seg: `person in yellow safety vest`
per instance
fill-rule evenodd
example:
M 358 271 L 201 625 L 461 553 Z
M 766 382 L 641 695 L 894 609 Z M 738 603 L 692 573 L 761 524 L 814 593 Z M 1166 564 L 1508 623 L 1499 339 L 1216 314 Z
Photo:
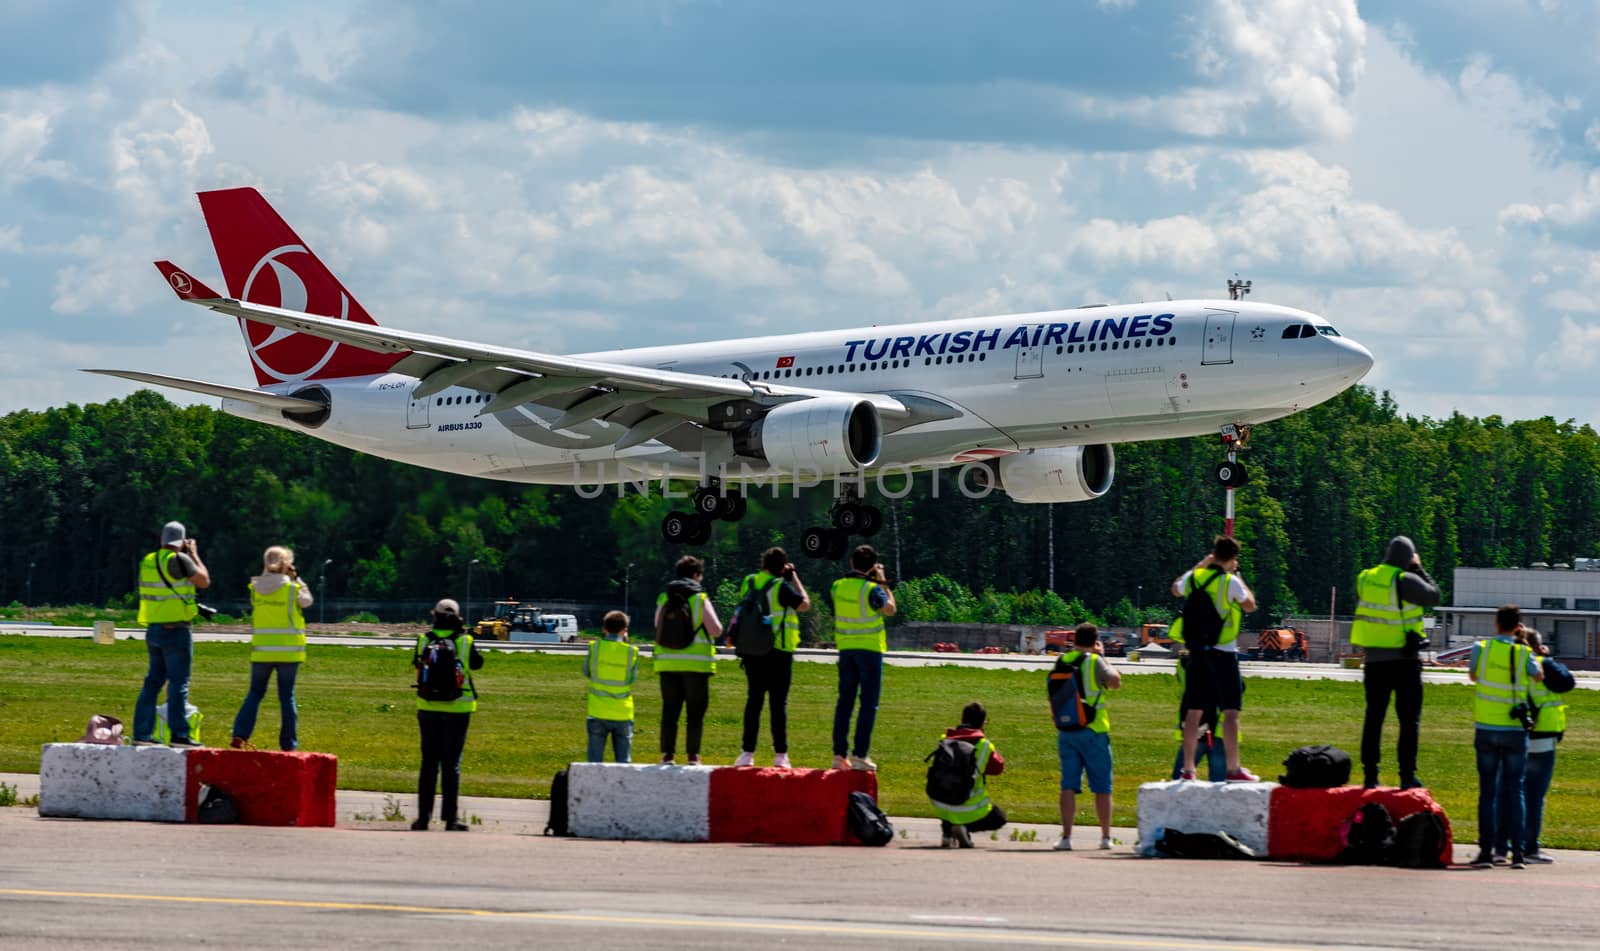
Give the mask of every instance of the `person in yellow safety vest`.
M 1403 535 L 1392 538 L 1383 563 L 1359 573 L 1356 586 L 1357 600 L 1355 620 L 1351 630 L 1351 643 L 1363 649 L 1363 677 L 1365 708 L 1360 756 L 1363 768 L 1365 789 L 1378 787 L 1383 725 L 1392 694 L 1399 727 L 1397 751 L 1401 789 L 1419 788 L 1424 785 L 1416 771 L 1423 697 L 1422 668 L 1419 652 L 1428 644 L 1423 631 L 1423 611 L 1440 603 L 1441 591 L 1424 569 L 1412 540 Z
M 415 832 L 428 829 L 437 787 L 442 794 L 440 815 L 448 831 L 468 831 L 468 825 L 459 821 L 458 802 L 461 759 L 472 713 L 478 708 L 478 692 L 471 672 L 482 668 L 484 658 L 476 649 L 473 636 L 466 632 L 458 603 L 452 599 L 441 599 L 432 611 L 432 631 L 419 634 L 411 663 L 417 672 L 417 714 L 421 739 L 421 765 L 418 782 L 418 814 L 410 826 Z
M 1191 631 L 1186 644 L 1191 653 L 1182 706 L 1186 712 L 1183 727 L 1183 766 L 1180 777 L 1189 781 L 1196 778 L 1195 762 L 1200 722 L 1206 709 L 1213 704 L 1222 711 L 1223 736 L 1229 782 L 1254 782 L 1260 779 L 1241 765 L 1238 741 L 1242 696 L 1237 639 L 1243 614 L 1256 611 L 1257 601 L 1238 573 L 1240 546 L 1232 537 L 1216 536 L 1211 553 L 1174 581 L 1171 590 L 1176 597 L 1187 598 L 1197 589 L 1205 591 L 1223 620 L 1220 636 L 1215 645 L 1197 645 Z
M 1545 799 L 1552 780 L 1556 757 L 1556 746 L 1563 737 L 1567 724 L 1567 705 L 1561 694 L 1549 687 L 1557 678 L 1556 670 L 1570 678 L 1564 666 L 1551 657 L 1539 631 L 1524 628 L 1525 639 L 1533 655 L 1539 662 L 1544 678 L 1528 682 L 1528 701 L 1537 711 L 1535 724 L 1529 735 L 1524 785 L 1525 819 L 1522 841 L 1525 863 L 1530 864 L 1552 864 L 1555 860 L 1543 851 L 1540 844 Z M 1503 828 L 1497 839 L 1497 850 L 1516 846 L 1516 841 L 1510 828 Z
M 1215 735 L 1218 727 L 1219 712 L 1214 705 L 1203 712 L 1197 739 L 1196 763 L 1204 759 L 1207 766 L 1208 780 L 1212 782 L 1224 782 L 1227 774 L 1225 749 L 1220 738 Z M 1170 777 L 1173 781 L 1182 779 L 1183 761 L 1183 723 L 1186 716 L 1183 700 L 1186 689 L 1187 670 L 1192 657 L 1186 649 L 1180 649 L 1174 671 L 1180 703 L 1174 738 L 1178 741 Z M 1241 699 L 1244 685 L 1241 681 Z
M 975 764 L 971 793 L 963 803 L 943 803 L 929 798 L 932 808 L 941 821 L 942 839 L 941 848 L 974 848 L 970 833 L 997 830 L 1007 823 L 1006 813 L 991 800 L 986 787 L 986 777 L 1002 775 L 1005 767 L 1005 760 L 983 732 L 986 721 L 986 708 L 975 700 L 963 707 L 960 725 L 946 730 L 944 739 L 964 742 L 972 745 Z
M 790 768 L 787 734 L 787 700 L 791 685 L 794 656 L 800 642 L 799 613 L 809 611 L 812 604 L 804 585 L 783 548 L 773 547 L 762 553 L 761 570 L 742 579 L 738 595 L 741 603 L 750 591 L 765 592 L 765 611 L 772 627 L 773 643 L 769 653 L 742 657 L 741 662 L 747 681 L 747 698 L 744 712 L 741 753 L 734 763 L 736 767 L 753 765 L 764 699 L 769 697 L 775 768 Z
M 1519 640 L 1523 630 L 1519 607 L 1507 604 L 1496 612 L 1496 637 L 1475 642 L 1470 657 L 1468 676 L 1474 684 L 1475 747 L 1479 782 L 1478 813 L 1480 852 L 1471 864 L 1479 868 L 1493 865 L 1493 844 L 1499 834 L 1509 835 L 1512 845 L 1511 868 L 1524 868 L 1525 812 L 1524 786 L 1529 736 L 1520 716 L 1531 709 L 1527 698 L 1530 683 L 1543 681 L 1543 673 L 1531 650 Z
M 703 560 L 691 555 L 683 555 L 674 566 L 675 578 L 657 598 L 654 626 L 658 639 L 652 654 L 652 663 L 659 680 L 663 704 L 661 727 L 661 763 L 674 763 L 679 717 L 686 709 L 685 749 L 688 765 L 700 765 L 704 717 L 709 704 L 709 682 L 715 671 L 715 642 L 722 634 L 722 627 L 712 603 L 702 588 Z M 675 615 L 687 610 L 692 634 L 687 648 L 669 648 L 660 643 L 663 622 L 669 610 Z
M 1081 623 L 1074 630 L 1074 648 L 1058 657 L 1051 674 L 1080 670 L 1083 704 L 1095 708 L 1095 714 L 1085 727 L 1075 730 L 1057 730 L 1058 756 L 1061 769 L 1059 806 L 1063 832 L 1053 849 L 1060 851 L 1071 850 L 1071 833 L 1082 779 L 1086 776 L 1094 801 L 1101 834 L 1099 849 L 1110 850 L 1113 846 L 1111 834 L 1113 776 L 1107 691 L 1119 689 L 1122 682 L 1120 675 L 1104 657 L 1098 627 L 1091 623 Z M 1068 682 L 1053 677 L 1047 683 L 1052 695 Z
M 873 728 L 881 693 L 883 660 L 886 649 L 886 630 L 883 618 L 896 614 L 897 606 L 874 547 L 862 544 L 851 553 L 851 574 L 834 581 L 830 591 L 835 620 L 835 643 L 838 654 L 838 691 L 832 735 L 834 769 L 876 770 L 876 765 L 868 756 Z M 851 719 L 858 694 L 861 702 L 852 747 L 847 747 Z
M 187 537 L 183 523 L 171 520 L 162 527 L 160 548 L 141 559 L 138 577 L 138 623 L 146 627 L 147 673 L 134 707 L 134 746 L 156 745 L 156 701 L 164 683 L 167 690 L 168 721 L 171 734 L 168 746 L 192 747 L 201 745 L 190 736 L 186 714 L 193 654 L 191 624 L 196 614 L 196 592 L 210 586 L 210 575 L 199 555 L 195 540 Z
M 265 695 L 270 677 L 276 671 L 281 720 L 278 748 L 287 752 L 298 748 L 295 686 L 300 665 L 306 660 L 306 625 L 303 611 L 314 602 L 309 586 L 299 581 L 292 550 L 282 546 L 272 546 L 264 552 L 264 574 L 252 579 L 249 585 L 252 606 L 251 675 L 249 690 L 235 718 L 231 744 L 233 748 L 246 748 L 255 726 L 259 706 Z
M 615 763 L 630 763 L 634 722 L 633 685 L 636 681 L 639 656 L 638 649 L 628 642 L 629 617 L 621 611 L 612 610 L 605 615 L 602 622 L 603 637 L 590 642 L 581 670 L 587 681 L 587 762 L 603 762 L 607 737 L 611 739 Z

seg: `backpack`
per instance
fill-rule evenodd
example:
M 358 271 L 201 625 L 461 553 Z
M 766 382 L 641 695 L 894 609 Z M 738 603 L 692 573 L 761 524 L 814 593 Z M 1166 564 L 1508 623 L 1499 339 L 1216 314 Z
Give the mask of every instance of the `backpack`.
M 694 641 L 696 632 L 693 620 L 692 606 L 682 594 L 670 589 L 666 594 L 666 599 L 662 607 L 655 635 L 656 645 L 675 650 L 687 649 Z
M 551 785 L 547 823 L 543 831 L 545 836 L 570 836 L 568 806 L 568 772 L 563 768 L 554 775 Z
M 1173 630 L 1180 633 L 1183 642 L 1192 653 L 1215 646 L 1220 640 L 1223 622 L 1212 597 L 1206 590 L 1226 575 L 1221 570 L 1213 570 L 1210 579 L 1194 587 L 1192 574 L 1191 579 L 1192 589 L 1185 602 L 1179 620 L 1173 624 Z
M 1085 689 L 1083 675 L 1083 665 L 1091 655 L 1085 653 L 1073 664 L 1062 666 L 1059 661 L 1048 677 L 1047 685 L 1053 720 L 1057 729 L 1064 732 L 1080 730 L 1092 723 L 1097 715 L 1097 707 L 1084 702 Z
M 1386 864 L 1404 868 L 1443 868 L 1447 864 L 1442 854 L 1448 839 L 1447 825 L 1437 809 L 1427 808 L 1411 814 L 1401 819 L 1397 825 Z
M 1154 843 L 1157 853 L 1168 857 L 1198 859 L 1253 859 L 1257 857 L 1256 852 L 1227 833 L 1192 833 L 1171 829 L 1161 830 L 1160 838 Z
M 770 604 L 768 594 L 780 579 L 774 578 L 759 589 L 751 584 L 735 611 L 732 628 L 732 636 L 736 655 L 740 657 L 757 657 L 769 655 L 774 647 L 775 636 L 768 610 Z
M 847 813 L 849 829 L 863 845 L 876 847 L 887 845 L 894 837 L 894 829 L 889 820 L 871 796 L 864 792 L 855 791 L 850 794 L 850 801 Z
M 196 811 L 196 820 L 203 824 L 235 824 L 240 822 L 241 818 L 236 802 L 232 796 L 219 788 L 207 786 Z
M 458 699 L 463 695 L 466 682 L 466 672 L 456 648 L 456 637 L 435 637 L 430 633 L 418 659 L 416 690 L 422 700 L 447 702 Z
M 1376 802 L 1368 802 L 1361 806 L 1341 827 L 1341 842 L 1345 845 L 1336 860 L 1342 863 L 1369 865 L 1386 864 L 1395 840 L 1396 827 L 1387 808 Z
M 1287 772 L 1279 777 L 1280 784 L 1290 787 L 1308 789 L 1332 788 L 1348 785 L 1352 769 L 1352 760 L 1348 753 L 1336 747 L 1323 745 L 1297 747 L 1283 762 Z
M 1553 693 L 1564 694 L 1575 688 L 1575 678 L 1568 668 L 1553 658 L 1545 657 L 1540 660 L 1544 678 L 1542 682 L 1545 688 Z
M 931 801 L 952 805 L 964 803 L 971 795 L 976 783 L 977 765 L 976 748 L 971 742 L 947 737 L 941 740 L 936 748 L 923 760 L 930 763 L 926 775 L 925 792 Z

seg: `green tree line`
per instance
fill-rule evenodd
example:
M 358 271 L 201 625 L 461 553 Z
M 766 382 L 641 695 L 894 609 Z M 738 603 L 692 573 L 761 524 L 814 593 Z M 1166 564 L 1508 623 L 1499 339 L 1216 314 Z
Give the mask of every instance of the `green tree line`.
M 620 602 L 625 581 L 639 610 L 655 595 L 679 552 L 661 541 L 659 519 L 686 500 L 614 491 L 586 499 L 568 487 L 528 486 L 440 473 L 390 462 L 202 407 L 177 407 L 151 391 L 106 403 L 18 412 L 0 418 L 0 602 L 25 599 L 30 576 L 33 603 L 127 604 L 138 557 L 153 546 L 163 521 L 180 518 L 198 538 L 221 597 L 242 597 L 266 544 L 292 545 L 308 578 L 328 559 L 327 597 L 418 601 L 463 594 L 471 561 L 476 595 Z M 1253 448 L 1243 456 L 1252 478 L 1237 497 L 1237 534 L 1244 546 L 1243 568 L 1270 619 L 1302 611 L 1325 613 L 1335 586 L 1339 613 L 1351 611 L 1353 576 L 1380 558 L 1392 534 L 1410 534 L 1431 571 L 1448 588 L 1454 566 L 1515 566 L 1600 555 L 1600 436 L 1573 421 L 1403 416 L 1389 396 L 1358 387 L 1317 408 L 1256 428 Z M 878 499 L 886 524 L 874 541 L 895 581 L 918 580 L 905 591 L 911 617 L 1054 622 L 1094 615 L 1119 623 L 1142 610 L 1171 610 L 1170 580 L 1200 556 L 1222 524 L 1223 493 L 1211 476 L 1221 452 L 1217 438 L 1117 445 L 1116 482 L 1104 499 L 1051 506 L 1015 504 L 999 491 L 979 500 L 962 495 L 954 471 L 916 476 L 914 489 L 902 499 Z M 829 491 L 753 490 L 745 520 L 717 524 L 703 554 L 712 587 L 752 570 L 761 550 L 775 543 L 796 551 L 802 530 L 825 520 Z M 839 567 L 795 560 L 819 595 Z

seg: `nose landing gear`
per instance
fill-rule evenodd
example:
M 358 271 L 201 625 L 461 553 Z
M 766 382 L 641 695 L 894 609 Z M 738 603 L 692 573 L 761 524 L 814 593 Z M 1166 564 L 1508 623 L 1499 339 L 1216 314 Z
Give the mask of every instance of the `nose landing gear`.
M 1248 448 L 1252 428 L 1246 424 L 1229 424 L 1222 427 L 1220 435 L 1227 460 L 1218 464 L 1213 473 L 1217 481 L 1226 491 L 1225 522 L 1224 534 L 1233 537 L 1235 516 L 1234 491 L 1248 483 L 1248 470 L 1237 458 L 1238 451 Z

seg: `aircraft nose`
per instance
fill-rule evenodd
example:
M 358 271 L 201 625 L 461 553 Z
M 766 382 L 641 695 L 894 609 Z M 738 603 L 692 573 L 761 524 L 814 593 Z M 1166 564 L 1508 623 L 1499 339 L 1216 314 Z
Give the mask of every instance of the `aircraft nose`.
M 1365 376 L 1372 368 L 1374 364 L 1374 359 L 1371 353 L 1362 345 L 1348 338 L 1344 338 L 1339 361 L 1340 368 L 1355 371 L 1358 379 Z

